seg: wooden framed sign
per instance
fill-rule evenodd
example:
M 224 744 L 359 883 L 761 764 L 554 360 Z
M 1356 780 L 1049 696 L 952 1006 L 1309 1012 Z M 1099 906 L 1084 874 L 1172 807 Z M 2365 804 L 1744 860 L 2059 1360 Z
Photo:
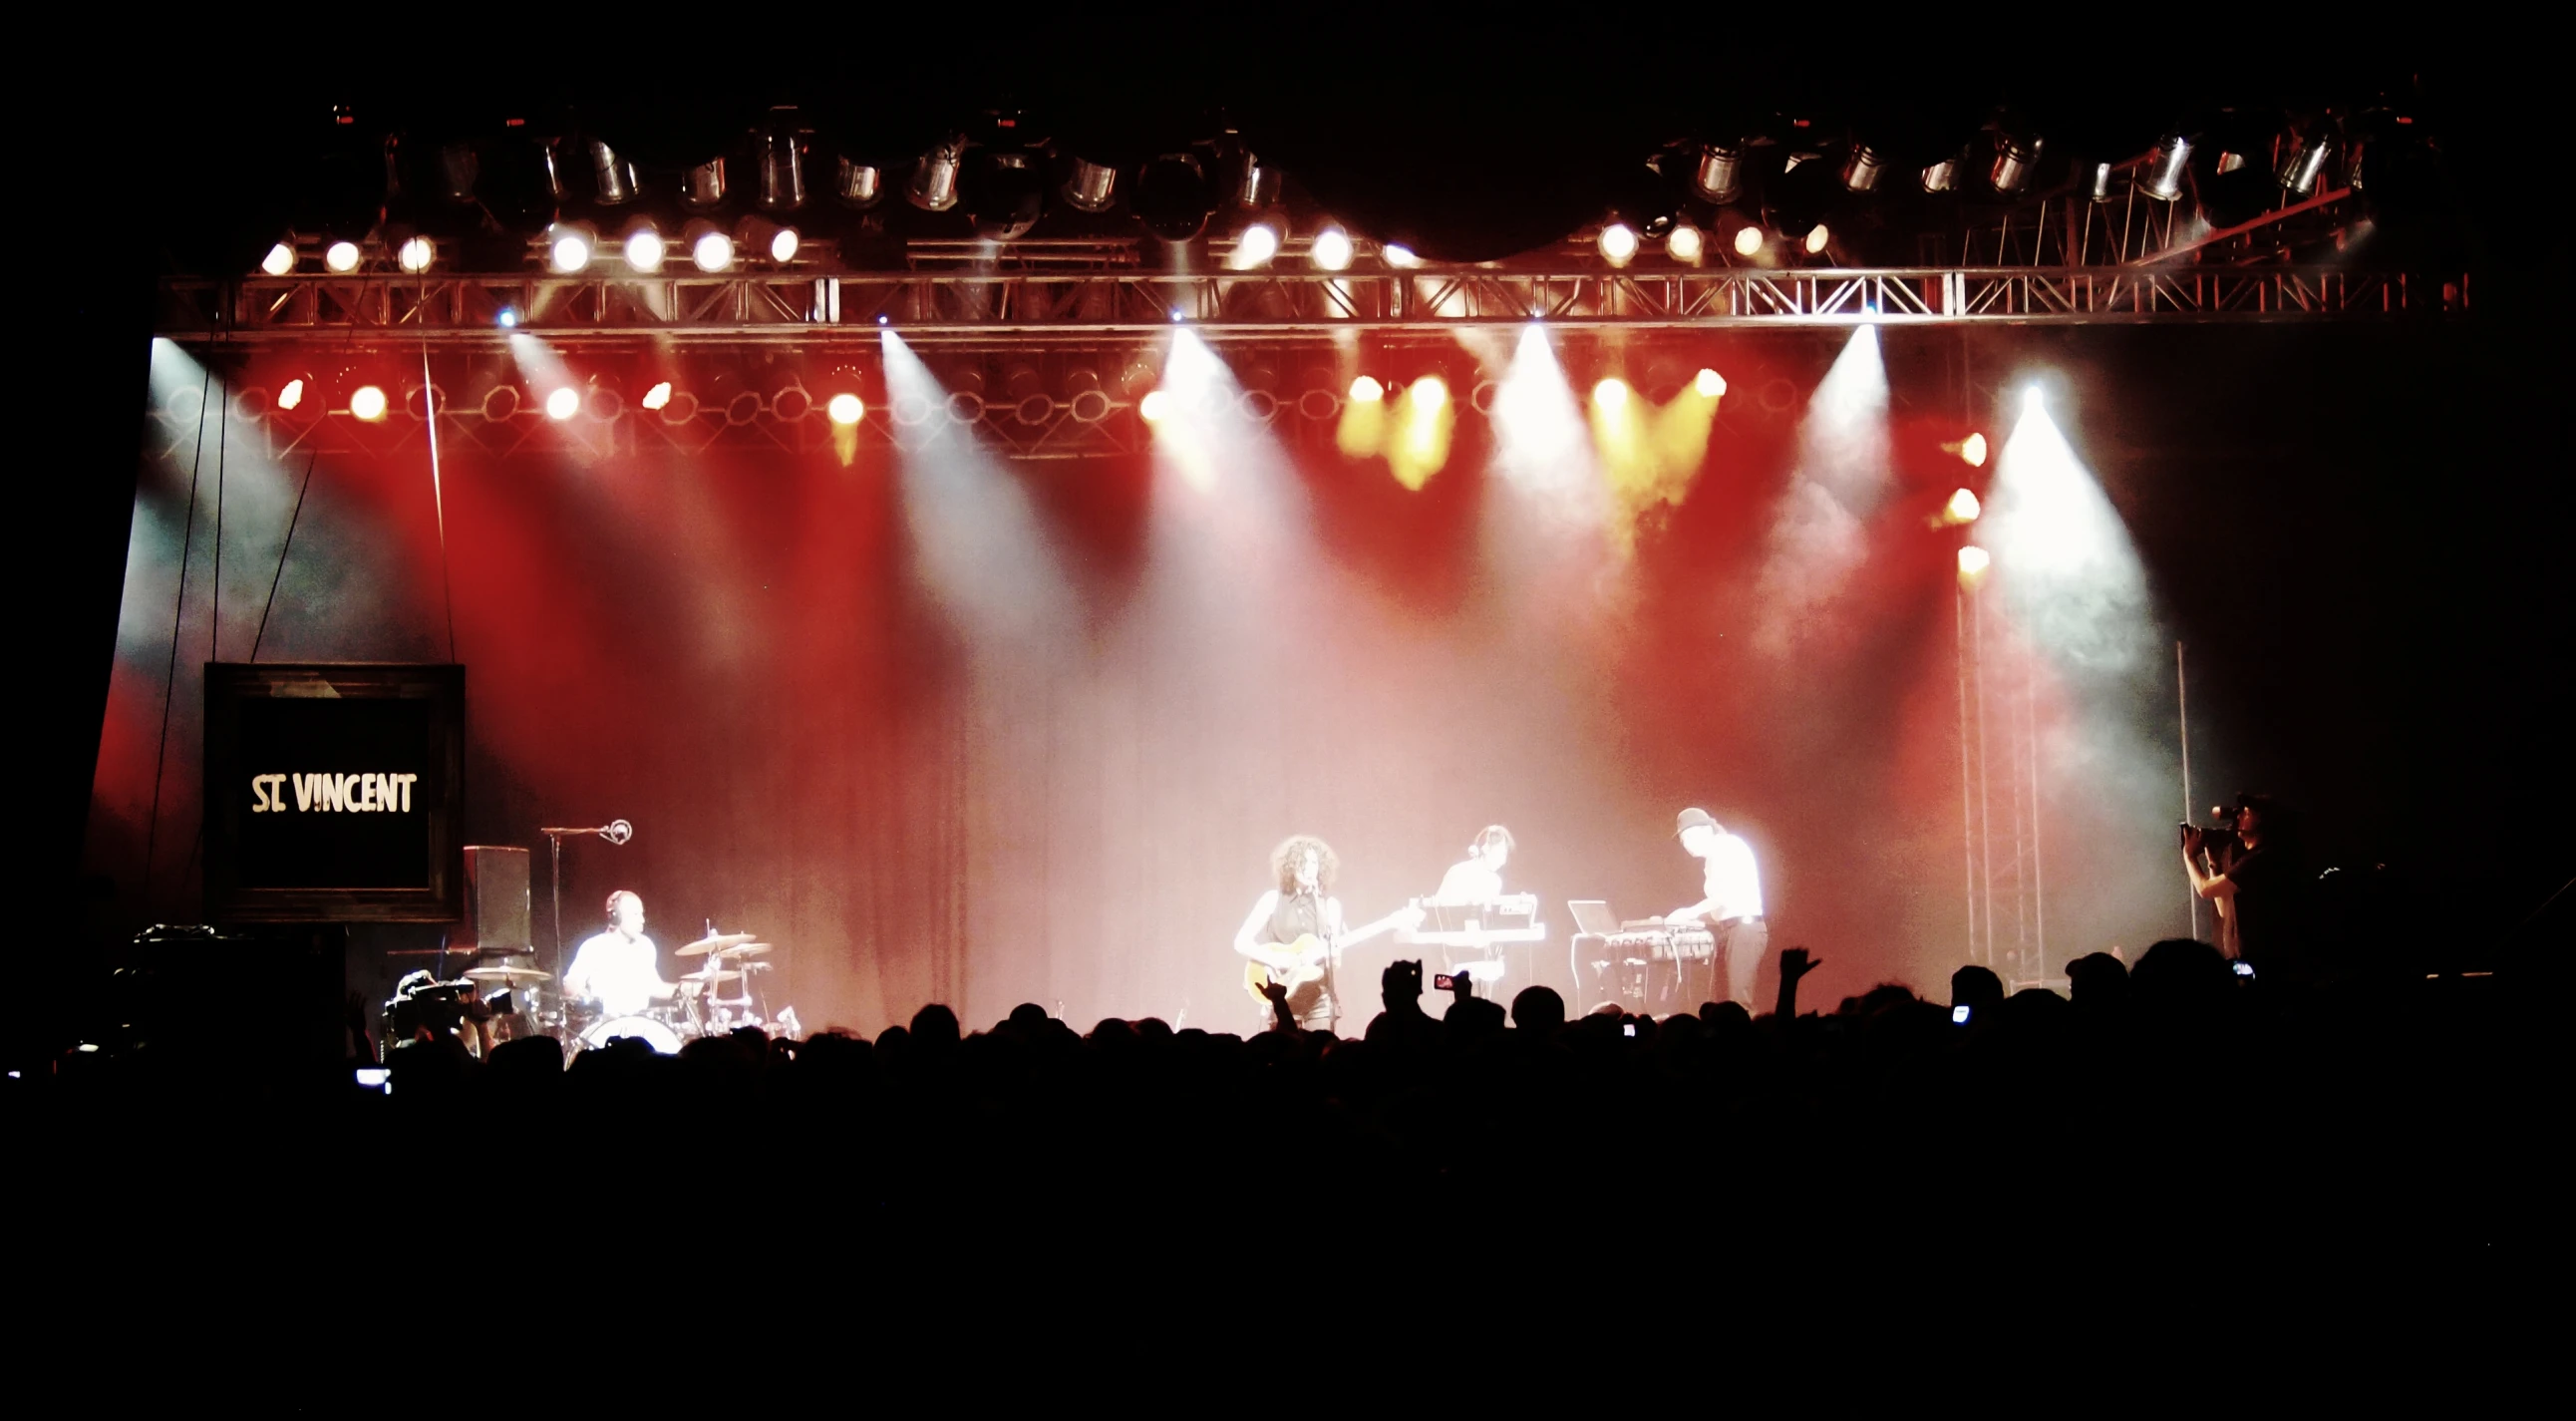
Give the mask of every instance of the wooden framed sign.
M 460 817 L 462 804 L 463 666 L 440 664 L 211 664 L 206 669 L 204 782 L 206 913 L 215 922 L 454 921 L 461 913 Z

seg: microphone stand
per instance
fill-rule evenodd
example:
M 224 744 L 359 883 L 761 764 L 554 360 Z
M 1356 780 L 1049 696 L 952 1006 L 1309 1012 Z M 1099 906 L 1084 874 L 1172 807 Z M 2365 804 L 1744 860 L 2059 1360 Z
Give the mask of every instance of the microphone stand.
M 566 967 L 561 932 L 560 877 L 562 838 L 566 835 L 596 834 L 612 844 L 621 845 L 631 840 L 633 828 L 629 821 L 618 819 L 604 826 L 578 827 L 541 827 L 540 831 L 550 839 L 550 888 L 555 990 L 560 1001 L 568 1001 L 563 990 Z

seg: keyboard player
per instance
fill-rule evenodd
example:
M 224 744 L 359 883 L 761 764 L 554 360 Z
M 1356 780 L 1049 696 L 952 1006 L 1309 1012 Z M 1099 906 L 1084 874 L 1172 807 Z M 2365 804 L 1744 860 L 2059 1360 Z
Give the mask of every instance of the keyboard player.
M 1728 996 L 1751 1012 L 1758 1012 L 1754 994 L 1756 972 L 1767 947 L 1767 929 L 1756 862 L 1745 840 L 1724 831 L 1707 811 L 1693 806 L 1678 814 L 1676 834 L 1684 851 L 1703 862 L 1703 899 L 1667 914 L 1664 921 L 1675 927 L 1706 922 L 1717 939 L 1715 953 L 1725 962 Z
M 1470 844 L 1467 859 L 1448 868 L 1433 899 L 1439 903 L 1485 903 L 1504 897 L 1501 875 L 1514 846 L 1514 839 L 1506 827 L 1496 824 L 1485 827 Z

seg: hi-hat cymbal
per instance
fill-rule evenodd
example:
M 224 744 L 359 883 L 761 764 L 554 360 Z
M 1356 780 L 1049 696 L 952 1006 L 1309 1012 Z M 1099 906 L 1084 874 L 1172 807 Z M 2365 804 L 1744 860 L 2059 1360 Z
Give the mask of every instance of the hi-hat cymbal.
M 739 946 L 719 950 L 719 955 L 727 957 L 748 957 L 766 953 L 772 950 L 773 945 L 763 942 L 750 942 Z
M 481 982 L 504 981 L 516 982 L 523 981 L 531 982 L 552 980 L 552 974 L 538 969 L 522 967 L 501 966 L 497 967 L 480 967 L 469 969 L 463 974 L 466 979 Z
M 675 950 L 678 956 L 703 955 L 712 951 L 737 947 L 755 940 L 755 935 L 748 933 L 714 935 L 688 944 Z
M 742 972 L 707 968 L 694 972 L 682 974 L 680 980 L 688 981 L 721 982 L 737 980 L 742 976 Z

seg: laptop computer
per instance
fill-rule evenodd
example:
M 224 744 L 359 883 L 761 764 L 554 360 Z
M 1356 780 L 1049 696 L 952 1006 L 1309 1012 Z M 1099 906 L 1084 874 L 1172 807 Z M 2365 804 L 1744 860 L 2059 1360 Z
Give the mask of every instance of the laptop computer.
M 1579 933 L 1596 936 L 1607 936 L 1619 931 L 1619 921 L 1605 900 L 1569 900 L 1567 905 Z

